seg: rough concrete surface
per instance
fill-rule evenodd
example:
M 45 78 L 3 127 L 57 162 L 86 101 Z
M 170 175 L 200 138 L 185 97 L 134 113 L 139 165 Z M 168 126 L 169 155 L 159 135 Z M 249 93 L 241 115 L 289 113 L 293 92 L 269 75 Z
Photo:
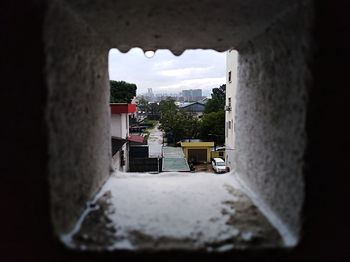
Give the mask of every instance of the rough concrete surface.
M 248 122 L 241 125 L 241 141 L 244 149 L 237 159 L 237 169 L 249 186 L 266 200 L 297 235 L 300 226 L 299 213 L 303 196 L 302 190 L 301 161 L 304 144 L 303 139 L 299 139 L 303 129 L 305 104 L 301 103 L 299 98 L 305 93 L 303 82 L 304 50 L 307 32 L 304 27 L 304 21 L 298 12 L 304 8 L 301 4 L 309 1 L 276 0 L 264 1 L 235 1 L 229 4 L 225 1 L 102 1 L 55 1 L 48 2 L 45 24 L 46 78 L 48 96 L 46 108 L 46 117 L 48 129 L 49 159 L 48 165 L 51 195 L 51 206 L 54 225 L 57 232 L 68 232 L 86 203 L 109 176 L 110 156 L 108 93 L 107 52 L 111 48 L 119 48 L 122 52 L 134 47 L 145 49 L 169 48 L 174 54 L 180 54 L 187 48 L 212 48 L 223 51 L 236 46 L 241 53 L 240 62 L 245 69 L 241 71 L 242 82 L 254 87 L 250 93 L 241 93 L 242 102 L 251 102 L 248 108 L 242 106 L 238 122 L 247 114 Z M 269 114 L 271 126 L 264 126 L 264 112 Z M 279 117 L 285 112 L 294 112 L 285 118 Z M 288 120 L 294 128 L 286 130 Z M 277 127 L 284 118 L 283 129 Z M 282 82 L 286 84 L 283 89 L 277 88 Z M 290 133 L 297 138 L 285 140 L 290 137 Z M 244 129 L 248 135 L 242 136 Z M 286 90 L 290 87 L 290 95 Z M 275 124 L 276 131 L 271 128 Z M 269 64 L 276 63 L 276 67 Z M 289 80 L 282 80 L 282 76 Z
M 110 137 L 109 86 L 107 70 L 107 52 L 99 38 L 88 25 L 68 9 L 64 8 L 59 1 L 53 1 L 46 17 L 46 33 L 45 37 L 46 49 L 46 73 L 47 94 L 46 117 L 48 129 L 49 146 L 48 150 L 49 158 L 48 168 L 51 194 L 51 206 L 53 222 L 56 232 L 69 231 L 83 209 L 87 200 L 97 191 L 109 175 L 110 171 Z
M 304 225 L 303 237 L 297 247 L 289 252 L 281 253 L 271 249 L 264 252 L 233 252 L 223 255 L 200 254 L 193 252 L 183 253 L 179 252 L 146 254 L 142 253 L 127 254 L 120 252 L 70 252 L 58 243 L 49 215 L 52 205 L 50 200 L 48 151 L 49 143 L 46 116 L 47 95 L 48 87 L 46 80 L 48 74 L 44 70 L 48 54 L 44 52 L 45 42 L 51 40 L 42 38 L 48 23 L 44 19 L 51 4 L 58 1 L 36 0 L 22 1 L 1 1 L 1 18 L 0 29 L 2 37 L 0 44 L 2 52 L 1 59 L 2 87 L 0 91 L 2 100 L 1 109 L 3 125 L 0 131 L 2 140 L 1 187 L 1 197 L 6 215 L 1 216 L 1 261 L 33 261 L 44 260 L 77 261 L 109 261 L 142 260 L 155 261 L 174 260 L 183 261 L 282 260 L 349 260 L 350 255 L 348 245 L 349 218 L 344 209 L 348 203 L 349 165 L 348 149 L 350 129 L 346 122 L 349 106 L 349 93 L 348 82 L 350 54 L 349 49 L 350 44 L 349 31 L 350 25 L 349 8 L 350 2 L 346 0 L 332 1 L 315 0 L 313 9 L 316 14 L 314 20 L 316 26 L 312 36 L 317 43 L 316 54 L 311 65 L 314 82 L 308 91 L 307 118 L 307 134 L 308 140 L 307 153 L 304 159 L 307 166 L 305 170 L 305 204 L 303 213 L 307 218 Z M 163 16 L 153 16 L 154 27 L 146 27 L 140 23 L 129 23 L 133 28 L 132 37 L 138 37 L 141 31 L 144 36 L 160 29 L 166 31 L 172 23 L 185 25 L 187 31 L 195 32 L 200 30 L 204 36 L 206 26 L 217 20 L 215 31 L 211 30 L 206 37 L 197 38 L 198 34 L 171 34 L 171 37 L 163 37 L 163 48 L 170 48 L 175 41 L 185 48 L 196 47 L 193 43 L 199 38 L 202 48 L 229 48 L 221 44 L 219 37 L 223 38 L 228 46 L 236 36 L 230 33 L 233 28 L 222 29 L 228 20 L 237 18 L 241 12 L 237 1 L 227 1 L 218 9 L 213 8 L 218 1 L 184 1 L 172 2 L 159 0 L 157 5 L 164 5 Z M 188 9 L 188 15 L 177 20 L 167 15 L 166 9 L 174 10 L 178 5 L 185 9 L 187 2 L 196 3 L 194 9 L 202 4 L 200 11 L 207 5 L 207 12 L 192 13 Z M 252 11 L 262 13 L 267 1 L 242 1 L 241 5 L 247 3 L 246 12 L 242 13 L 245 17 Z M 50 24 L 56 23 L 55 29 L 61 32 L 68 29 L 56 27 L 68 25 L 57 14 L 50 12 Z M 99 10 L 97 4 L 106 1 L 84 1 L 83 8 L 88 9 L 89 4 L 94 9 Z M 125 16 L 116 9 L 114 19 L 118 20 L 119 15 L 124 16 L 119 25 L 126 25 L 129 14 Z M 55 51 L 58 60 L 66 60 L 66 49 L 59 49 Z M 114 0 L 122 4 L 138 5 L 136 1 Z M 115 47 L 124 40 L 115 35 L 116 43 L 112 43 Z M 152 46 L 158 46 L 158 36 L 153 36 Z M 62 187 L 69 186 L 70 180 L 64 175 L 66 182 L 61 183 Z M 149 10 L 156 10 L 152 1 L 142 1 L 150 4 Z M 66 199 L 60 199 L 68 204 L 72 199 L 68 193 Z M 97 19 L 103 20 L 106 16 L 95 17 L 91 15 L 91 21 Z M 80 72 L 66 76 L 71 79 L 79 76 Z M 239 46 L 243 50 L 248 43 L 243 41 Z M 249 25 L 241 25 L 241 30 L 249 30 Z M 236 15 L 223 11 L 236 9 Z M 55 41 L 58 46 L 62 37 L 56 37 Z M 88 30 L 79 30 L 81 34 L 88 34 Z M 250 22 L 251 27 L 255 22 L 254 15 Z M 300 20 L 300 15 L 295 15 L 294 20 Z M 132 22 L 137 21 L 138 16 L 134 15 Z M 61 145 L 69 148 L 68 142 Z M 139 38 L 141 48 L 143 38 Z M 91 45 L 91 53 L 96 47 Z M 281 4 L 287 1 L 277 1 Z
M 182 0 L 173 0 L 159 1 L 155 0 L 145 1 L 136 0 L 132 1 L 91 1 L 87 4 L 81 0 L 68 0 L 63 2 L 96 30 L 99 35 L 109 46 L 125 52 L 134 47 L 139 47 L 145 50 L 169 49 L 176 54 L 181 54 L 185 49 L 198 48 L 213 48 L 219 51 L 225 51 L 233 46 L 237 46 L 245 42 L 261 32 L 282 13 L 286 10 L 301 3 L 303 1 L 289 0 L 280 1 L 276 0 L 261 1 L 249 0 L 234 0 L 229 3 L 224 0 L 196 0 L 192 1 Z
M 163 139 L 163 133 L 160 129 L 159 131 L 159 124 L 157 121 L 157 124 L 150 130 L 149 131 L 149 136 L 147 142 L 147 143 L 149 147 L 149 157 L 152 158 L 162 157 Z
M 301 226 L 301 212 L 304 196 L 303 157 L 306 144 L 305 130 L 306 116 L 307 89 L 311 86 L 310 70 L 308 66 L 311 44 L 310 40 L 311 20 L 310 8 L 297 8 L 272 25 L 265 33 L 253 39 L 246 45 L 242 46 L 238 49 L 239 53 L 237 99 L 235 124 L 236 130 L 236 151 L 234 156 L 235 164 L 234 169 L 240 177 L 253 192 L 275 212 L 292 235 L 291 245 L 296 244 Z
M 172 249 L 213 251 L 218 252 L 227 251 L 233 249 L 270 248 L 283 247 L 282 240 L 277 230 L 273 228 L 264 216 L 245 194 L 238 188 L 233 176 L 229 174 L 217 175 L 206 173 L 163 173 L 158 175 L 142 174 L 112 176 L 93 202 L 89 206 L 83 219 L 72 234 L 63 238 L 67 246 L 80 250 L 151 250 L 155 251 Z

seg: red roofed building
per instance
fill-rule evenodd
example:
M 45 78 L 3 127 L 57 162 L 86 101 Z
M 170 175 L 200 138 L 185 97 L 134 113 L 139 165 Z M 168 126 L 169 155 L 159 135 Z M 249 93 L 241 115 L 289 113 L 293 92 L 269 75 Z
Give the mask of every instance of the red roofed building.
M 144 137 L 140 135 L 131 135 L 128 137 L 128 141 L 139 143 L 144 143 Z
M 111 114 L 131 114 L 136 112 L 136 104 L 117 103 L 116 103 L 112 104 L 110 104 L 111 112 Z
M 129 148 L 127 142 L 129 135 L 129 115 L 130 115 L 136 112 L 136 104 L 118 103 L 110 104 L 111 114 L 111 125 L 112 147 L 112 162 L 114 170 L 119 170 L 124 172 L 128 171 L 129 167 L 129 163 L 128 158 Z

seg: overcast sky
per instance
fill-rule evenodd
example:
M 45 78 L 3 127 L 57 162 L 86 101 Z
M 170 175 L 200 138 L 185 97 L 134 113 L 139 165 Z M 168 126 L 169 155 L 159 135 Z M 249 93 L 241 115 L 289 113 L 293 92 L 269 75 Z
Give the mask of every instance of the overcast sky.
M 147 58 L 141 49 L 137 48 L 133 48 L 129 52 L 124 54 L 115 49 L 111 49 L 109 53 L 109 75 L 111 80 L 124 81 L 137 84 L 137 94 L 143 94 L 147 92 L 147 88 L 151 88 L 155 94 L 159 93 L 178 94 L 184 89 L 203 89 L 203 96 L 209 96 L 212 88 L 218 87 L 226 82 L 225 76 L 226 72 L 226 52 L 221 53 L 211 50 L 187 50 L 180 56 L 175 56 L 168 50 L 157 50 L 155 54 L 152 58 Z

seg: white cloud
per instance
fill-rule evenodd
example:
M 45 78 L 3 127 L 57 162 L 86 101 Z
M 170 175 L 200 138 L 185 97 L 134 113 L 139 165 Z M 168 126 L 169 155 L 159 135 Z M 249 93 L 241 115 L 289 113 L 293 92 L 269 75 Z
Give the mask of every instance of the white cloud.
M 226 80 L 225 77 L 219 77 L 215 78 L 206 78 L 190 79 L 178 81 L 177 83 L 172 84 L 159 87 L 158 90 L 160 93 L 165 92 L 169 92 L 173 93 L 180 90 L 187 89 L 201 89 L 207 93 L 213 88 L 218 87 L 223 84 L 224 84 Z
M 175 69 L 171 69 L 159 71 L 158 74 L 165 76 L 180 78 L 184 78 L 194 76 L 203 75 L 211 69 L 214 68 L 211 66 L 209 67 L 192 67 Z
M 155 62 L 152 69 L 155 70 L 165 70 L 170 68 L 174 65 L 175 61 L 173 60 L 169 60 L 165 61 Z
M 136 93 L 141 94 L 146 92 L 148 88 L 152 88 L 154 93 L 163 93 L 165 92 L 178 93 L 185 89 L 203 89 L 203 93 L 210 93 L 211 89 L 225 83 L 226 65 L 226 54 L 217 52 L 212 50 L 187 50 L 179 57 L 174 56 L 169 50 L 157 50 L 154 56 L 150 59 L 145 57 L 142 50 L 138 48 L 134 48 L 124 55 L 116 49 L 111 49 L 109 56 L 109 75 L 111 80 L 122 80 L 136 84 L 138 88 Z

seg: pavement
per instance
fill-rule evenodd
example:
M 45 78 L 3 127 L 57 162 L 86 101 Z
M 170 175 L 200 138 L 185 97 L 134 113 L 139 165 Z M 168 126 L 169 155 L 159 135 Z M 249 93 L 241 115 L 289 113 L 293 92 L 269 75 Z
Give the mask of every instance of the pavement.
M 207 163 L 202 163 L 200 164 L 196 164 L 194 165 L 195 169 L 195 172 L 200 172 L 211 173 L 215 173 L 213 169 L 211 164 Z
M 151 158 L 155 158 L 162 157 L 162 149 L 163 137 L 163 133 L 160 129 L 159 131 L 159 123 L 157 123 L 153 129 L 149 130 L 150 132 L 149 139 L 148 137 L 149 153 L 149 157 Z

